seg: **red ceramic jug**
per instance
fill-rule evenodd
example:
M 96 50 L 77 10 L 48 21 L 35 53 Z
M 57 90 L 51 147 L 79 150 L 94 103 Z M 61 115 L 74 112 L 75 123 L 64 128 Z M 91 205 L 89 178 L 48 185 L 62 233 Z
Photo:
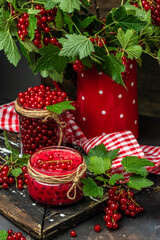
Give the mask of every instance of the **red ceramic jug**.
M 128 60 L 126 68 L 126 71 L 128 71 L 128 79 L 124 80 L 126 87 L 116 83 L 107 75 L 102 72 L 97 72 L 95 68 L 83 71 L 78 74 L 77 91 L 77 96 L 76 101 L 77 103 L 75 117 L 76 115 L 76 121 L 79 126 L 86 136 L 88 138 L 119 131 L 124 130 L 129 130 L 133 133 L 136 138 L 138 138 L 138 114 L 137 91 L 137 66 L 135 61 Z

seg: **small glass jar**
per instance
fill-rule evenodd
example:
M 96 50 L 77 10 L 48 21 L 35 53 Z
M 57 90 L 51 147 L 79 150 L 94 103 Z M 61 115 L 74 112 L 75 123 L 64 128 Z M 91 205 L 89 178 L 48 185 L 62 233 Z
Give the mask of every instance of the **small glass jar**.
M 74 203 L 78 201 L 83 197 L 82 184 L 83 183 L 79 180 L 85 177 L 86 166 L 83 158 L 81 154 L 77 151 L 71 148 L 61 146 L 59 147 L 52 147 L 44 148 L 36 152 L 30 157 L 28 165 L 28 191 L 31 197 L 37 201 L 43 204 L 48 205 L 65 205 Z
M 24 107 L 20 104 L 17 99 L 18 112 L 17 110 L 19 117 L 19 129 L 20 137 L 21 149 L 21 153 L 25 154 L 29 154 L 31 155 L 36 151 L 39 149 L 50 146 L 64 145 L 65 147 L 66 143 L 66 112 L 61 113 L 63 114 L 58 115 L 58 122 L 52 117 L 48 117 L 46 120 L 44 116 L 43 118 L 43 113 L 44 109 L 32 109 Z M 19 109 L 19 108 L 23 109 L 22 111 L 20 114 Z M 38 113 L 42 112 L 40 117 L 39 118 Z M 36 112 L 36 116 L 32 117 Z M 23 110 L 24 110 L 25 115 L 24 113 L 23 115 Z M 29 111 L 29 114 L 26 112 Z

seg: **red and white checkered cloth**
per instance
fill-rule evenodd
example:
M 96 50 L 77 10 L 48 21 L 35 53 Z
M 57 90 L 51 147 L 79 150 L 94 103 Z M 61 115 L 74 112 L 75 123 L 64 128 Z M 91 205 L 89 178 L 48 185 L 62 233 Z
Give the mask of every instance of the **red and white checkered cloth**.
M 66 132 L 67 142 L 70 143 L 81 146 L 87 154 L 90 148 L 92 148 L 97 145 L 103 143 L 106 147 L 108 151 L 120 148 L 119 154 L 117 159 L 113 161 L 111 173 L 120 173 L 122 169 L 121 159 L 127 156 L 136 156 L 140 158 L 146 158 L 151 161 L 155 163 L 155 167 L 147 167 L 147 170 L 152 173 L 160 174 L 160 147 L 151 146 L 139 145 L 133 134 L 129 131 L 122 131 L 109 134 L 105 135 L 98 136 L 90 139 L 87 139 L 86 137 L 77 124 L 76 124 L 74 115 L 67 111 L 67 130 Z M 18 115 L 15 111 L 14 106 L 14 102 L 0 106 L 0 129 L 15 132 L 19 132 L 19 124 Z M 123 173 L 126 179 L 129 177 L 129 174 Z

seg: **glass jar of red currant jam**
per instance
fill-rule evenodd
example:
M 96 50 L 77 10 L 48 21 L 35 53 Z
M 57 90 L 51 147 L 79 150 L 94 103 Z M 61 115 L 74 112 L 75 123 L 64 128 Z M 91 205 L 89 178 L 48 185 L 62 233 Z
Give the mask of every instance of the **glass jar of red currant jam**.
M 29 193 L 32 198 L 41 203 L 47 205 L 65 205 L 75 203 L 83 197 L 82 184 L 80 180 L 85 177 L 86 167 L 84 160 L 81 154 L 77 151 L 71 148 L 61 146 L 59 147 L 54 146 L 52 147 L 44 148 L 34 153 L 30 158 L 28 164 L 28 182 L 27 184 Z
M 25 154 L 29 154 L 31 155 L 37 150 L 44 147 L 62 145 L 66 145 L 66 111 L 61 114 L 55 114 L 45 109 L 47 105 L 52 105 L 66 100 L 66 93 L 51 89 L 42 85 L 31 88 L 28 88 L 27 92 L 19 93 L 18 97 L 15 102 L 15 108 L 19 115 L 19 129 L 21 145 L 21 152 Z

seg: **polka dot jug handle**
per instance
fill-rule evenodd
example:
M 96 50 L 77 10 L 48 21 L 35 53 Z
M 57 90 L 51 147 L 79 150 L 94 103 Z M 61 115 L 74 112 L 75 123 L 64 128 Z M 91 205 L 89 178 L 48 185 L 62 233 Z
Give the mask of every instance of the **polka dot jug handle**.
M 122 86 L 116 83 L 107 75 L 102 72 L 97 72 L 95 68 L 89 69 L 83 71 L 78 74 L 77 91 L 77 96 L 76 117 L 76 121 L 79 126 L 84 133 L 88 138 L 119 131 L 124 130 L 130 130 L 138 139 L 138 114 L 137 91 L 137 66 L 135 61 L 128 60 L 126 68 L 126 71 L 123 75 L 123 77 L 127 90 Z

